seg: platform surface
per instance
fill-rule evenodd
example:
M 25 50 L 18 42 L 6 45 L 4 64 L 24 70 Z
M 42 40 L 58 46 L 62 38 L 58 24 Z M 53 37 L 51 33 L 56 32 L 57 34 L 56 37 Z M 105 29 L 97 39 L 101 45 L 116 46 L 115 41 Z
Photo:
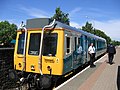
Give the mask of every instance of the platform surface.
M 110 65 L 110 64 L 106 62 L 108 62 L 108 58 L 107 54 L 105 55 L 101 58 L 95 63 L 96 65 L 96 67 L 94 68 L 87 67 L 86 70 L 85 70 L 80 73 L 79 73 L 73 77 L 69 80 L 64 83 L 55 89 L 56 90 L 117 90 L 117 78 L 118 66 L 120 66 L 120 47 L 117 47 L 116 50 L 116 55 L 114 57 L 114 64 Z

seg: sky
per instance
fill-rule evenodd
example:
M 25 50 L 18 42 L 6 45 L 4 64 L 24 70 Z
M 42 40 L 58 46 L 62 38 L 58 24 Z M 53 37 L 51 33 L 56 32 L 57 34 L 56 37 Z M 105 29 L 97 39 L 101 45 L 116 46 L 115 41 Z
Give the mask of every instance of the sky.
M 110 36 L 112 40 L 115 40 L 120 41 L 120 0 L 0 0 L 0 21 L 4 21 L 6 20 L 17 25 L 19 28 L 19 26 L 22 21 L 26 22 L 27 19 L 38 18 L 48 18 L 52 17 L 55 13 L 55 10 L 58 6 L 64 12 L 69 14 L 70 21 L 70 25 L 77 28 L 81 28 L 87 21 L 91 23 L 92 23 L 93 27 L 100 30 L 104 31 L 108 36 Z

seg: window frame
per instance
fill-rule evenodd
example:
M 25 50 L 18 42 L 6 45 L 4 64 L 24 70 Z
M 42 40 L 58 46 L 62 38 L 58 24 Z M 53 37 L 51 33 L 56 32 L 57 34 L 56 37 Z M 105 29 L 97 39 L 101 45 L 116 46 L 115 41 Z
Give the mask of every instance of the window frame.
M 22 54 L 23 56 L 24 50 L 24 45 L 25 41 L 24 43 L 25 39 L 25 33 L 23 33 L 19 34 L 18 41 L 18 43 L 17 54 Z M 23 53 L 19 52 L 21 44 L 19 47 L 19 43 L 22 41 L 19 41 L 20 37 L 20 34 L 21 35 L 24 34 L 24 38 L 23 36 L 24 39 L 23 44 L 23 50 L 22 52 Z M 22 40 L 23 40 L 23 39 L 22 39 Z
M 32 55 L 37 56 L 39 55 L 40 44 L 41 38 L 41 33 L 37 32 L 38 33 L 30 33 L 29 40 L 28 46 L 29 44 L 28 49 L 28 55 Z M 40 34 L 39 42 L 38 49 L 38 54 L 31 54 L 29 53 L 30 49 L 30 44 L 31 38 L 31 34 Z
M 49 56 L 49 55 L 56 56 L 57 54 L 58 42 L 58 33 L 56 31 L 55 33 L 51 33 L 51 34 L 55 34 L 56 36 L 56 37 L 54 36 L 56 39 L 57 37 L 56 41 L 56 49 L 55 54 L 48 53 L 50 54 L 46 55 L 45 54 L 45 52 L 43 52 L 43 56 Z M 46 43 L 44 41 L 43 39 L 43 43 Z M 44 50 L 44 45 L 43 48 Z M 52 36 L 52 38 L 53 38 L 53 37 Z M 52 45 L 51 44 L 51 46 L 52 46 Z
M 71 48 L 71 44 L 72 40 L 71 42 L 71 36 L 67 36 L 65 37 L 66 39 L 66 55 L 67 55 L 71 54 L 72 50 Z M 67 47 L 67 38 L 69 38 L 70 41 L 68 42 L 70 42 L 69 45 L 70 43 L 69 47 L 68 49 Z M 67 48 L 68 50 L 69 48 L 69 53 L 67 52 Z

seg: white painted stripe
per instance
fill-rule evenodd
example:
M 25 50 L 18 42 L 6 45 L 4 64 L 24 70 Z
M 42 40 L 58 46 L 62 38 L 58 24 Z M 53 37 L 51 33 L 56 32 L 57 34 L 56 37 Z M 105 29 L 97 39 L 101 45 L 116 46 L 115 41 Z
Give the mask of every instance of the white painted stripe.
M 95 63 L 98 62 L 103 62 L 108 58 L 106 53 L 105 55 L 95 62 Z M 106 59 L 103 59 L 104 58 Z
M 87 67 L 77 74 L 66 81 L 57 87 L 52 90 L 57 90 L 72 80 L 82 73 L 90 67 L 89 65 L 88 67 Z
M 58 90 L 59 89 L 72 80 L 85 71 L 89 68 L 91 67 L 89 66 L 87 66 L 87 67 L 77 74 L 66 81 L 57 87 L 52 90 Z M 100 60 L 95 61 L 95 63 L 96 63 L 103 59 L 106 55 L 104 55 L 104 56 L 99 59 Z

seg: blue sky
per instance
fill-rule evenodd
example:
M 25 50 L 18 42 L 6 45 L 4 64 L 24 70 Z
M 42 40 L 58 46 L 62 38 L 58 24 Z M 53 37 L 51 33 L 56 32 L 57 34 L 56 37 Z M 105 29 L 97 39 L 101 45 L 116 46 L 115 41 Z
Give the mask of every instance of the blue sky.
M 120 42 L 120 5 L 120 1 L 118 0 L 1 0 L 0 3 L 0 21 L 2 21 L 6 20 L 12 23 L 14 23 L 18 25 L 18 27 L 22 20 L 23 21 L 25 22 L 27 18 L 28 19 L 35 18 L 39 18 L 52 17 L 55 12 L 56 7 L 60 7 L 63 12 L 68 13 L 69 13 L 70 23 L 71 26 L 79 28 L 80 27 L 86 24 L 84 23 L 87 21 L 88 21 L 92 23 L 95 28 L 102 30 L 109 36 L 114 40 L 119 40 Z

